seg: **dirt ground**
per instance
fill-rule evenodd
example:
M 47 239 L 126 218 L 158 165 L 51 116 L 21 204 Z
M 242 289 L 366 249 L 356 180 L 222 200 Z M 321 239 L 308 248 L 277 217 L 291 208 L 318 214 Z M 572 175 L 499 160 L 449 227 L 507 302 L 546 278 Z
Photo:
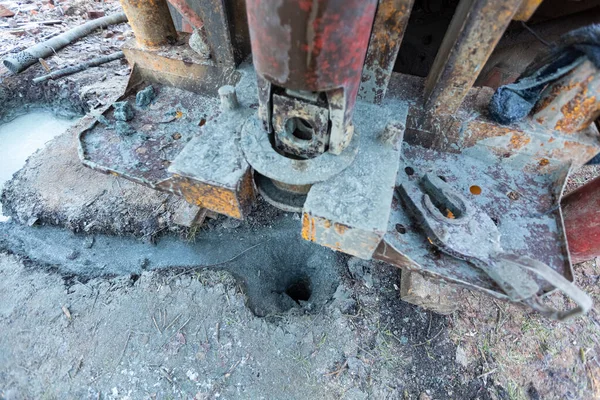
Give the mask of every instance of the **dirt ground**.
M 77 158 L 75 133 L 90 120 L 85 119 L 32 156 L 3 191 L 2 203 L 14 221 L 0 225 L 0 399 L 160 399 L 271 398 L 418 399 L 600 399 L 599 266 L 593 261 L 574 266 L 577 284 L 593 296 L 596 305 L 589 315 L 566 324 L 548 321 L 518 306 L 495 301 L 476 292 L 464 291 L 457 312 L 443 317 L 399 300 L 400 271 L 381 263 L 368 263 L 315 246 L 314 257 L 302 257 L 306 242 L 290 233 L 284 240 L 271 236 L 276 228 L 299 225 L 299 215 L 281 213 L 262 203 L 244 224 L 222 217 L 211 219 L 201 229 L 185 229 L 172 224 L 180 200 L 115 177 L 103 175 L 83 167 Z M 38 65 L 16 78 L 0 66 L 0 118 L 10 118 L 9 110 L 24 111 L 23 104 L 47 107 L 62 113 L 98 113 L 121 93 L 127 79 L 128 65 L 116 62 L 37 87 L 24 83 L 45 71 Z M 119 10 L 118 1 L 0 2 L 19 13 L 0 30 L 0 55 L 24 48 L 40 38 L 85 22 L 88 10 L 104 10 L 107 14 Z M 58 52 L 46 61 L 53 68 L 96 56 L 98 47 L 104 53 L 114 52 L 132 34 L 125 23 L 94 34 Z M 568 182 L 571 189 L 598 175 L 597 167 L 584 167 Z M 64 23 L 46 26 L 34 22 L 60 18 Z M 566 300 L 555 294 L 550 300 L 560 305 Z

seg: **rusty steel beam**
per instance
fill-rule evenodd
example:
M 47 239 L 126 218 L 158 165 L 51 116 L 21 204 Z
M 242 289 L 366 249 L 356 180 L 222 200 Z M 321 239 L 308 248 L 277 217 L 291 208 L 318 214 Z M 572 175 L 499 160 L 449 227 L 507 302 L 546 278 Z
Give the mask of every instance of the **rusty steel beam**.
M 380 104 L 385 96 L 389 82 L 410 15 L 414 0 L 380 0 L 376 14 L 368 50 L 363 71 L 362 82 L 359 94 L 362 100 Z
M 124 11 L 127 16 L 129 23 L 135 35 L 136 40 L 139 46 L 146 48 L 154 48 L 162 45 L 175 43 L 177 39 L 177 33 L 169 11 L 168 5 L 166 0 L 155 0 L 151 1 L 137 0 L 121 0 L 121 4 Z
M 540 4 L 541 4 L 543 0 L 523 0 L 522 4 L 514 15 L 513 20 L 520 21 L 528 21 L 535 12 Z
M 133 41 L 124 44 L 122 49 L 129 63 L 135 66 L 144 79 L 193 92 L 206 94 L 214 96 L 218 88 L 224 85 L 237 83 L 240 74 L 233 69 L 221 69 L 204 59 L 188 46 L 161 46 L 151 50 L 139 48 Z M 190 34 L 181 32 L 180 37 L 186 41 Z
M 548 86 L 544 91 L 533 112 L 532 118 L 547 129 L 559 131 L 568 134 L 575 133 L 587 128 L 600 116 L 600 71 L 591 61 L 587 60 L 567 75 Z
M 564 197 L 561 202 L 564 222 L 568 243 L 572 263 L 578 263 L 600 257 L 600 178 L 597 178 L 587 183 Z
M 220 0 L 198 0 L 194 1 L 186 0 L 170 0 L 171 4 L 185 16 L 191 18 L 190 22 L 197 27 L 202 26 L 210 49 L 212 57 L 219 67 L 224 68 L 235 68 L 242 60 L 243 55 L 235 51 L 233 43 L 227 8 L 231 8 L 240 2 Z
M 194 27 L 192 28 L 198 29 L 203 26 L 203 22 L 201 18 L 198 14 L 189 4 L 188 0 L 169 0 L 169 3 Z
M 462 0 L 458 6 L 425 83 L 425 96 L 427 100 L 427 106 L 432 113 L 440 115 L 449 114 L 456 112 L 507 27 L 520 4 L 522 0 L 493 1 L 489 0 Z

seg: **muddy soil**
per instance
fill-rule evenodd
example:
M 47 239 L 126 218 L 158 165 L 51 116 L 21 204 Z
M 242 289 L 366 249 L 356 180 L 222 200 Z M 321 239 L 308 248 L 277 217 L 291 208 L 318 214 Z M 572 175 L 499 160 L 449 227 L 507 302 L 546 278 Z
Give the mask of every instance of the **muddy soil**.
M 83 283 L 75 279 L 68 280 L 11 256 L 1 256 L 0 261 L 1 290 L 0 324 L 3 328 L 0 344 L 0 392 L 6 398 L 89 398 L 94 399 L 203 398 L 417 398 L 424 392 L 435 398 L 491 398 L 494 386 L 463 374 L 463 368 L 455 362 L 455 346 L 448 338 L 446 318 L 432 315 L 399 300 L 387 267 L 374 266 L 371 272 L 378 289 L 368 288 L 342 274 L 343 282 L 324 306 L 313 310 L 307 304 L 263 318 L 255 316 L 247 306 L 243 287 L 228 273 L 203 270 L 187 274 L 168 272 L 143 272 L 139 275 L 111 278 L 94 278 Z M 393 313 L 388 312 L 390 305 L 394 305 Z
M 47 73 L 47 69 L 54 70 L 117 51 L 125 40 L 133 36 L 128 24 L 119 24 L 95 32 L 83 39 L 73 43 L 44 60 L 45 67 L 38 63 L 19 75 L 13 75 L 4 66 L 0 64 L 0 120 L 11 118 L 32 108 L 50 108 L 60 115 L 70 117 L 84 114 L 110 104 L 115 97 L 121 94 L 123 82 L 126 82 L 129 68 L 126 62 L 122 60 L 89 69 L 82 73 L 56 80 L 51 80 L 41 84 L 33 84 L 30 79 Z M 0 30 L 0 58 L 21 51 L 45 38 L 49 38 L 85 22 L 89 19 L 88 11 L 102 11 L 107 15 L 121 11 L 118 1 L 108 1 L 98 2 L 77 0 L 57 2 L 28 2 L 4 1 L 0 3 L 17 14 L 11 18 L 1 18 L 0 23 L 8 25 Z M 46 25 L 43 21 L 60 21 L 60 23 Z
M 75 398 L 108 399 L 317 398 L 378 399 L 600 399 L 599 339 L 600 269 L 594 261 L 575 266 L 576 282 L 595 297 L 596 305 L 589 316 L 564 324 L 547 321 L 515 305 L 499 302 L 467 290 L 456 313 L 442 317 L 399 300 L 399 273 L 390 266 L 349 258 L 299 240 L 299 215 L 282 213 L 261 203 L 244 224 L 222 217 L 211 219 L 200 229 L 183 229 L 172 224 L 180 199 L 82 167 L 76 154 L 76 133 L 94 117 L 90 116 L 37 152 L 7 185 L 2 195 L 3 208 L 12 216 L 12 223 L 0 225 L 0 399 L 54 399 Z M 0 118 L 8 119 L 33 107 L 44 107 L 65 115 L 98 114 L 123 92 L 129 69 L 124 63 L 116 62 L 36 87 L 29 80 L 46 71 L 38 64 L 16 78 L 0 67 Z M 18 50 L 45 36 L 85 22 L 89 10 L 101 9 L 108 13 L 119 11 L 118 1 L 99 2 L 81 1 L 23 3 L 16 22 L 62 19 L 61 25 L 26 27 L 22 36 L 0 29 L 0 54 Z M 117 50 L 131 34 L 126 23 L 96 33 L 65 48 L 46 61 L 53 69 Z M 572 188 L 598 175 L 597 167 L 585 167 L 568 183 Z M 560 305 L 566 300 L 557 295 L 550 299 Z M 11 8 L 18 2 L 1 1 Z

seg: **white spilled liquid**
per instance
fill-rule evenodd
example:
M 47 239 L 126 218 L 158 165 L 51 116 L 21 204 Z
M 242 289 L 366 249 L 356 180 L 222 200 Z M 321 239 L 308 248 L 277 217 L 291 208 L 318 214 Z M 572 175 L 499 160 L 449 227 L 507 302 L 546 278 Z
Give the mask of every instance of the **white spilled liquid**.
M 36 110 L 20 116 L 9 122 L 0 125 L 0 190 L 8 180 L 12 178 L 13 174 L 23 167 L 28 157 L 41 148 L 50 140 L 56 136 L 64 132 L 78 120 L 74 119 L 65 119 L 57 118 L 51 111 Z M 2 215 L 2 206 L 0 202 L 0 222 L 5 222 L 8 218 Z

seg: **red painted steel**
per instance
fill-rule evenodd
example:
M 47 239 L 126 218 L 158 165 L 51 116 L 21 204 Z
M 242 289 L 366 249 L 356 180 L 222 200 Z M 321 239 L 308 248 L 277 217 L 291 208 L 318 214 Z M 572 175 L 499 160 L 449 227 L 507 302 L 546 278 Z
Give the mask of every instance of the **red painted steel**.
M 572 262 L 577 263 L 589 260 L 600 256 L 600 176 L 565 196 L 562 200 L 562 207 L 564 220 L 569 248 L 571 255 Z
M 274 84 L 288 89 L 321 92 L 339 88 L 345 88 L 345 94 L 348 100 L 346 104 L 352 106 L 361 82 L 361 76 L 378 0 L 247 0 L 247 6 L 254 65 L 257 72 Z

